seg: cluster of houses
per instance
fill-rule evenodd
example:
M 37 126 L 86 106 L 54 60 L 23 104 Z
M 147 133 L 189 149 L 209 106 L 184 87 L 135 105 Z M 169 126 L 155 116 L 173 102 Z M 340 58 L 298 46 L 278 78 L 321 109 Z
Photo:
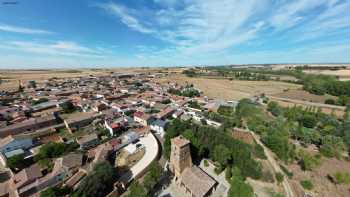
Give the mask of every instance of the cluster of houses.
M 139 138 L 153 132 L 161 138 L 165 136 L 165 129 L 171 120 L 177 118 L 184 120 L 192 119 L 199 122 L 204 121 L 209 125 L 220 127 L 220 123 L 206 118 L 201 114 L 201 110 L 216 111 L 220 105 L 234 106 L 236 103 L 214 100 L 209 100 L 205 97 L 189 98 L 168 93 L 169 88 L 181 89 L 182 87 L 176 84 L 160 84 L 154 81 L 155 76 L 141 73 L 129 74 L 114 73 L 107 76 L 93 76 L 63 79 L 53 78 L 47 81 L 37 82 L 34 87 L 32 80 L 26 88 L 21 83 L 17 91 L 0 93 L 0 196 L 32 196 L 49 187 L 65 185 L 73 189 L 77 187 L 96 163 L 108 159 L 109 155 L 117 152 Z M 47 169 L 32 160 L 43 145 L 50 142 L 63 143 L 67 144 L 76 143 L 81 151 L 69 153 L 54 159 L 52 169 Z M 21 169 L 10 169 L 7 162 L 19 154 L 26 160 L 32 161 L 29 166 Z M 203 106 L 202 110 L 192 108 L 188 106 L 188 102 L 194 100 Z

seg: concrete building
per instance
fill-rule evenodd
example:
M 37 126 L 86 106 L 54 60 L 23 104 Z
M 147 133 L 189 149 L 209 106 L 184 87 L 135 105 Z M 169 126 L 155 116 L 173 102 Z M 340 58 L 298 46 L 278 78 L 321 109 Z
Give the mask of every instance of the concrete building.
M 178 137 L 171 139 L 171 145 L 170 166 L 170 171 L 174 173 L 175 177 L 175 179 L 178 179 L 181 175 L 182 172 L 187 168 L 192 166 L 192 160 L 190 150 L 190 141 L 180 135 Z
M 178 187 L 184 192 L 184 194 L 190 197 L 209 197 L 214 192 L 217 185 L 217 182 L 210 176 L 200 168 L 192 164 L 192 161 L 190 151 L 190 141 L 179 135 L 178 137 L 171 139 L 171 147 L 170 166 L 170 170 L 174 173 L 175 177 L 175 182 Z

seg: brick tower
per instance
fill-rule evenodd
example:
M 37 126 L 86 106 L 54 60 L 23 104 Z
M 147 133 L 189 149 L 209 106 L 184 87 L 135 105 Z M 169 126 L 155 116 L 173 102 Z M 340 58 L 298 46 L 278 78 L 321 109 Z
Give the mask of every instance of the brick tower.
M 171 146 L 170 165 L 170 169 L 174 174 L 176 179 L 180 177 L 181 173 L 188 167 L 192 167 L 192 160 L 190 150 L 190 141 L 186 139 L 182 136 L 181 135 L 179 136 L 171 139 Z

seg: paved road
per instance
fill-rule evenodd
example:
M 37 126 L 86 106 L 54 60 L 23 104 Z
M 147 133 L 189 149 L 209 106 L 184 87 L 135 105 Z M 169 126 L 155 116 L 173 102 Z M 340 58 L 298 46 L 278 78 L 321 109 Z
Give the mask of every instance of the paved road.
M 277 162 L 274 158 L 272 153 L 260 140 L 260 139 L 254 132 L 250 131 L 249 131 L 253 136 L 257 143 L 262 146 L 269 162 L 272 166 L 275 172 L 275 173 L 279 172 L 283 174 L 284 175 L 284 179 L 282 183 L 283 189 L 284 187 L 285 195 L 287 197 L 294 197 L 294 195 L 293 191 L 290 186 L 287 176 L 285 174 L 281 169 Z
M 158 145 L 157 140 L 152 133 L 149 133 L 148 135 L 139 139 L 140 141 L 139 143 L 143 144 L 145 148 L 145 154 L 140 161 L 139 161 L 132 167 L 131 168 L 129 173 L 123 175 L 119 180 L 123 181 L 128 182 L 132 181 L 135 177 L 137 177 L 157 158 L 159 150 L 159 146 Z

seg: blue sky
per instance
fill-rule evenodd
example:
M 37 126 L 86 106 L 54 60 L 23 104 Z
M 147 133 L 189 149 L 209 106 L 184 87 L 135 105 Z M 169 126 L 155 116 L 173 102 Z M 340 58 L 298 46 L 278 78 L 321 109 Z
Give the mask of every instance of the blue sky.
M 273 63 L 350 62 L 350 0 L 163 0 L 113 0 L 107 1 L 95 0 L 0 0 L 0 68 L 62 68 L 85 67 L 154 66 L 205 65 Z M 17 2 L 17 4 L 10 4 L 5 2 Z

